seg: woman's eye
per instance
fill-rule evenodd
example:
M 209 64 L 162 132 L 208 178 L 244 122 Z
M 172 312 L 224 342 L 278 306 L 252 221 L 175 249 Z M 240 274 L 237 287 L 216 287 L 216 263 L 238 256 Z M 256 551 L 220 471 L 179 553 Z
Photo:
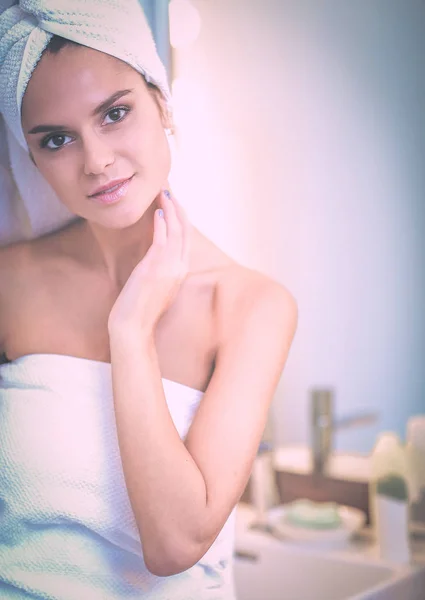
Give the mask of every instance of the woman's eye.
M 56 134 L 42 140 L 41 145 L 42 148 L 47 148 L 50 150 L 58 150 L 62 147 L 66 145 L 65 138 L 73 139 L 69 136 L 64 134 Z M 121 121 L 130 110 L 128 107 L 114 107 L 106 113 L 105 119 L 107 116 L 112 120 L 108 124 L 117 122 Z
M 42 147 L 46 147 L 53 150 L 59 149 L 61 147 L 65 145 L 65 139 L 67 138 L 72 139 L 68 136 L 64 134 L 56 134 L 42 141 Z M 53 145 L 49 144 L 53 141 Z
M 114 107 L 106 113 L 106 116 L 108 116 L 111 118 L 111 122 L 117 122 L 123 119 L 125 114 L 130 111 L 129 110 L 128 108 L 120 107 Z

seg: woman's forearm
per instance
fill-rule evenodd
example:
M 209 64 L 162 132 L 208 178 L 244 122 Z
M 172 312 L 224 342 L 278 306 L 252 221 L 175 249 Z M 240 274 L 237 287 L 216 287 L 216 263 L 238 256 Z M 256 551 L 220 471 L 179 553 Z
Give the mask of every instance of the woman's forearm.
M 187 562 L 202 548 L 203 539 L 202 532 L 207 513 L 207 493 L 204 478 L 180 437 L 172 420 L 165 398 L 153 336 L 128 334 L 121 331 L 110 331 L 110 343 L 113 391 L 117 431 L 124 475 L 130 500 L 140 533 L 146 565 L 156 574 L 166 575 L 181 571 L 190 566 Z

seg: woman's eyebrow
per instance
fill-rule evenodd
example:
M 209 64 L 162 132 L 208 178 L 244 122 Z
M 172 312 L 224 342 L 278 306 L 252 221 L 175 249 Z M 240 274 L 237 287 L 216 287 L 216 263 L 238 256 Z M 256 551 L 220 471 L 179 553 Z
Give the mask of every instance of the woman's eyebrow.
M 120 90 L 111 95 L 93 110 L 92 115 L 93 117 L 100 113 L 104 111 L 114 102 L 120 98 L 133 92 L 133 89 L 127 89 L 123 90 Z M 35 127 L 28 131 L 28 134 L 44 133 L 48 132 L 68 130 L 67 125 L 58 125 L 42 124 Z

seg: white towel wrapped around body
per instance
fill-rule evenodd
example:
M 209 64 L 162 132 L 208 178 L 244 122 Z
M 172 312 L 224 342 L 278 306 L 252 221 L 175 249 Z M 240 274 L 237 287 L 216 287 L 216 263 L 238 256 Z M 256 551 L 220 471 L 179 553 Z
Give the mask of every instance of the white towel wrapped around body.
M 235 509 L 211 547 L 195 566 L 179 574 L 168 577 L 158 577 L 150 573 L 144 564 L 141 543 L 126 487 L 120 456 L 114 411 L 110 363 L 56 354 L 31 354 L 0 366 L 0 412 L 1 434 L 0 467 L 0 598 L 23 600 L 29 598 L 56 600 L 235 600 L 233 584 L 233 560 Z M 181 439 L 185 438 L 203 395 L 200 391 L 163 378 L 164 393 L 171 416 Z

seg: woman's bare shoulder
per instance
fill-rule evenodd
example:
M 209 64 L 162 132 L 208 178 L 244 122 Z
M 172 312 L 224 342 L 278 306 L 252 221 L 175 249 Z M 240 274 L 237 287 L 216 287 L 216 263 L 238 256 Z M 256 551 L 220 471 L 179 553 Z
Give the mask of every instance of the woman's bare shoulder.
M 297 314 L 297 301 L 286 286 L 270 276 L 264 273 L 236 262 L 223 269 L 218 292 L 217 312 L 218 316 L 218 326 L 220 338 L 227 337 L 232 328 L 246 319 L 249 320 L 252 310 L 262 302 L 269 307 L 276 307 L 281 306 L 284 311 Z
M 32 303 L 37 292 L 46 289 L 51 272 L 63 263 L 62 256 L 67 253 L 63 251 L 65 232 L 52 233 L 30 240 L 14 242 L 0 248 L 0 353 L 4 352 L 10 327 L 9 320 L 18 305 L 21 312 Z
M 36 259 L 39 242 L 37 241 L 25 241 L 13 243 L 0 248 L 0 301 L 9 298 L 16 288 L 23 289 L 23 286 L 27 280 L 35 275 Z
M 263 295 L 277 296 L 290 304 L 296 302 L 288 288 L 278 281 L 265 273 L 242 264 L 230 256 L 195 228 L 197 241 L 193 254 L 202 258 L 200 271 L 206 273 L 211 272 L 215 273 L 217 298 L 217 306 L 223 317 L 232 316 L 232 311 L 240 311 L 242 305 L 248 307 Z
M 247 304 L 256 297 L 263 294 L 275 294 L 285 296 L 289 299 L 294 299 L 288 288 L 278 281 L 265 273 L 238 263 L 234 262 L 224 269 L 220 289 L 223 297 L 232 298 L 236 300 L 244 298 Z
M 27 242 L 16 242 L 0 248 L 0 299 L 6 295 L 10 288 L 13 278 L 16 278 L 28 262 L 30 255 L 29 246 Z
M 34 239 L 12 243 L 6 246 L 0 247 L 0 260 L 1 278 L 9 276 L 19 279 L 30 276 L 34 277 L 38 273 L 42 273 L 45 269 L 49 260 L 54 262 L 72 254 L 72 248 L 78 248 L 78 241 L 74 243 L 75 231 L 80 222 L 73 222 L 58 230 L 44 234 Z M 2 284 L 0 280 L 0 294 L 2 288 L 6 287 L 6 283 Z
M 7 317 L 7 308 L 13 300 L 13 296 L 19 293 L 19 286 L 20 274 L 23 273 L 29 257 L 28 247 L 26 242 L 16 242 L 0 248 L 0 354 L 4 349 L 6 330 L 5 322 Z

